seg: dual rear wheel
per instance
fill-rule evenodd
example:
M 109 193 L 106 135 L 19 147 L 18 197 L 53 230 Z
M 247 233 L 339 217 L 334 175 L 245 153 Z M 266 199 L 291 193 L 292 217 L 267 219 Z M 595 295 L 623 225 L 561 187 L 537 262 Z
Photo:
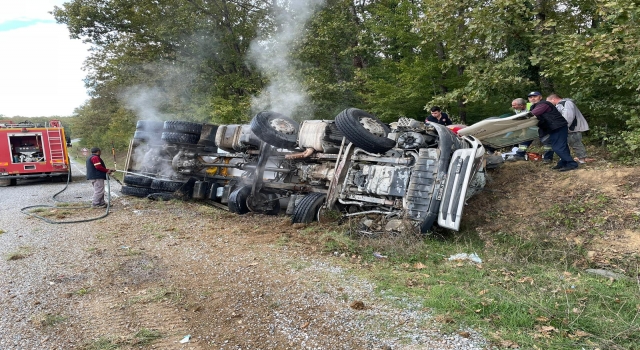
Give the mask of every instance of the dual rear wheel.
M 281 209 L 278 197 L 274 194 L 264 193 L 258 193 L 255 197 L 251 196 L 251 186 L 246 185 L 238 188 L 229 195 L 228 207 L 231 212 L 241 215 L 251 212 L 256 212 L 268 215 L 277 215 Z M 292 223 L 309 223 L 313 221 L 317 221 L 319 216 L 319 211 L 326 199 L 326 195 L 322 193 L 310 193 L 303 197 L 296 205 L 292 218 Z

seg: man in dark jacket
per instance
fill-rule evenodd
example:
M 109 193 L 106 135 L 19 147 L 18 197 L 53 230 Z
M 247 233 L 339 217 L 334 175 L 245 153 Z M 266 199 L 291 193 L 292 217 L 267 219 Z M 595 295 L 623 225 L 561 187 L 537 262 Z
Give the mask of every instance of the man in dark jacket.
M 452 124 L 452 122 L 447 113 L 445 113 L 441 112 L 441 108 L 439 106 L 435 106 L 430 109 L 430 111 L 431 115 L 426 118 L 425 122 L 429 122 L 438 123 L 447 126 Z
M 573 170 L 578 168 L 578 164 L 571 156 L 567 141 L 568 133 L 568 125 L 566 120 L 551 102 L 544 101 L 540 92 L 535 91 L 528 94 L 528 99 L 532 104 L 530 108 L 530 113 L 538 119 L 538 127 L 544 135 L 548 135 L 548 143 L 550 143 L 553 150 L 560 158 L 557 164 L 553 169 L 561 171 L 566 171 Z
M 92 208 L 99 208 L 107 206 L 104 199 L 105 190 L 104 192 L 104 182 L 107 178 L 107 174 L 111 174 L 115 170 L 107 169 L 104 162 L 100 156 L 102 151 L 97 147 L 91 148 L 91 156 L 87 158 L 86 165 L 87 175 L 87 179 L 91 181 L 94 191 L 92 199 Z

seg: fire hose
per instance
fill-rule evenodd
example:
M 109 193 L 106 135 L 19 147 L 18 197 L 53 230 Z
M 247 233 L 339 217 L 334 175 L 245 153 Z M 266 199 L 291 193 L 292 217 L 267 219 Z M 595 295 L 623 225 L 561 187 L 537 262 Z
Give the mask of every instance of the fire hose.
M 42 208 L 62 209 L 63 208 L 55 205 L 37 205 L 29 206 L 19 209 L 23 214 L 37 218 L 51 224 L 67 224 L 87 222 L 98 220 L 103 218 L 109 215 L 111 202 L 110 181 L 111 177 L 106 173 L 106 190 L 107 196 L 106 205 L 106 209 L 103 215 L 97 217 L 86 219 L 63 221 L 55 221 L 42 216 L 38 215 L 33 212 L 27 212 L 27 210 Z M 67 176 L 67 180 L 64 188 L 53 195 L 52 198 L 56 203 L 78 203 L 58 200 L 56 197 L 67 189 L 71 178 L 71 163 L 69 163 L 69 168 Z M 90 204 L 81 206 L 65 206 L 64 209 L 82 209 L 91 208 Z M 114 178 L 118 183 L 121 182 Z M 114 152 L 114 161 L 115 159 L 115 150 Z

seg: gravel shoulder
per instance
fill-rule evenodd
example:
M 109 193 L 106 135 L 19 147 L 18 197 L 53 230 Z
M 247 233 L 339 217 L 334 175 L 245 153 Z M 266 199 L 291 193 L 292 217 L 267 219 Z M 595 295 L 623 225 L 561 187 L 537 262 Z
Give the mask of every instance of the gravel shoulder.
M 0 189 L 0 286 L 0 349 L 39 349 L 98 348 L 98 344 L 113 344 L 122 349 L 144 348 L 173 349 L 483 349 L 487 344 L 474 330 L 465 330 L 464 335 L 442 333 L 420 301 L 387 296 L 375 291 L 374 284 L 356 275 L 358 265 L 349 263 L 348 259 L 314 252 L 305 247 L 287 243 L 282 237 L 305 229 L 293 227 L 287 218 L 252 215 L 238 216 L 219 209 L 195 203 L 149 201 L 119 196 L 113 198 L 113 207 L 107 218 L 76 224 L 50 224 L 19 212 L 22 207 L 38 204 L 56 205 L 50 197 L 65 184 L 34 182 Z M 76 178 L 57 199 L 86 203 L 91 194 L 91 186 L 75 171 Z M 63 215 L 48 208 L 44 213 L 53 217 L 92 218 L 105 212 L 85 207 Z M 150 340 L 140 336 L 150 332 L 160 337 Z M 119 186 L 112 181 L 112 188 L 117 196 Z M 191 336 L 189 343 L 179 343 L 187 335 Z

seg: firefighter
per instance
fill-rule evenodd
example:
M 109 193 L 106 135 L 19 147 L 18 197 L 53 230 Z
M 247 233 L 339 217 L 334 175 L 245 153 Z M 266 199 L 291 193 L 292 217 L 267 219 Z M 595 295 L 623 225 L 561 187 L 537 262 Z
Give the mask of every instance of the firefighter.
M 91 156 L 88 157 L 86 163 L 87 179 L 91 181 L 94 191 L 92 199 L 92 208 L 101 208 L 106 206 L 104 198 L 104 182 L 107 178 L 107 175 L 112 173 L 116 170 L 106 168 L 104 161 L 100 157 L 101 153 L 101 149 L 97 147 L 93 147 L 91 150 Z

